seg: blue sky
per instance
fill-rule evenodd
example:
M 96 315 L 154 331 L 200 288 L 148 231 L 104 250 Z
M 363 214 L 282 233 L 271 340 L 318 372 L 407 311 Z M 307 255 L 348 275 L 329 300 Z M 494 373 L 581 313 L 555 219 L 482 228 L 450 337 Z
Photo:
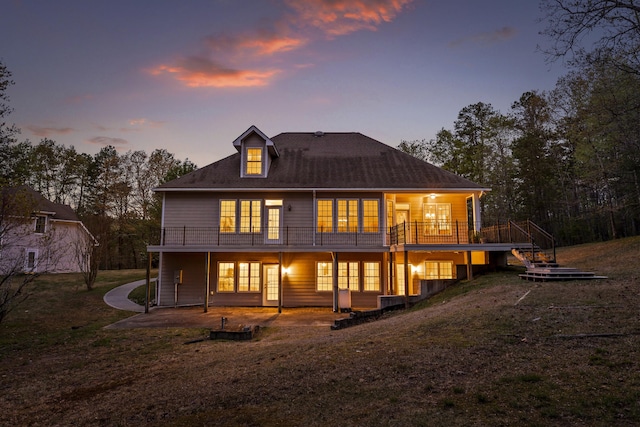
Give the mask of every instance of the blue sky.
M 4 5 L 0 28 L 0 58 L 13 74 L 15 84 L 8 91 L 14 111 L 8 119 L 22 129 L 21 138 L 37 142 L 46 137 L 93 155 L 105 145 L 113 145 L 121 152 L 162 148 L 202 166 L 233 153 L 232 141 L 253 124 L 270 136 L 289 131 L 358 131 L 394 147 L 403 140 L 432 139 L 440 128 L 451 128 L 461 108 L 482 101 L 504 112 L 527 90 L 551 90 L 560 76 L 566 73 L 561 64 L 548 65 L 535 47 L 546 42 L 538 33 L 542 28 L 537 2 L 533 0 L 368 0 L 264 0 L 154 1 L 8 0 Z

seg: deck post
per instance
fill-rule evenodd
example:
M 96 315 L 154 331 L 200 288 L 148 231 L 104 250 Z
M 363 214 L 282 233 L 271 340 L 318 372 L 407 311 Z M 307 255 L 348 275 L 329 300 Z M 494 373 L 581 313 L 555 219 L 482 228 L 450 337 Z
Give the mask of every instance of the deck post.
M 282 265 L 283 253 L 279 251 L 278 256 L 279 267 L 278 284 L 278 313 L 282 313 L 283 288 L 282 277 L 283 267 Z
M 340 312 L 339 306 L 339 302 L 338 297 L 339 299 L 338 278 L 338 252 L 332 252 L 333 263 L 332 267 L 333 285 L 333 312 Z
M 208 311 L 209 300 L 210 288 L 210 267 L 211 253 L 207 251 L 205 266 L 206 270 L 205 283 L 204 309 L 204 312 L 207 313 Z
M 389 278 L 388 289 L 386 294 L 391 295 L 395 294 L 394 293 L 394 276 L 395 278 L 394 269 L 394 264 L 395 254 L 394 252 L 390 252 L 388 253 L 389 261 L 389 272 L 388 276 Z
M 145 313 L 149 313 L 150 297 L 150 274 L 152 259 L 152 253 L 148 251 L 148 260 L 146 270 L 146 283 L 145 304 Z
M 473 280 L 472 258 L 472 254 L 471 251 L 467 251 L 466 253 L 467 263 L 467 280 L 471 281 L 472 280 Z
M 406 249 L 404 252 L 404 287 L 405 307 L 409 307 L 409 278 L 411 274 L 411 272 L 409 269 L 408 255 L 408 251 Z

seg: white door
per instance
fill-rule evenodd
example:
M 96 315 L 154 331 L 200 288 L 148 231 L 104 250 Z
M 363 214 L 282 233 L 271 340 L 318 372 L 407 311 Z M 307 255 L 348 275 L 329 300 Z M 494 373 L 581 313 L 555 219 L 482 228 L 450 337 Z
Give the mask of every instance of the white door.
M 266 209 L 267 227 L 265 235 L 265 243 L 270 244 L 278 244 L 282 243 L 282 206 L 267 206 Z
M 264 265 L 263 274 L 263 306 L 277 306 L 279 298 L 279 280 L 278 282 L 280 268 L 278 264 L 274 264 L 270 265 Z
M 411 243 L 410 218 L 410 212 L 408 208 L 398 208 L 399 203 L 396 207 L 396 223 L 398 227 L 398 235 L 400 242 Z

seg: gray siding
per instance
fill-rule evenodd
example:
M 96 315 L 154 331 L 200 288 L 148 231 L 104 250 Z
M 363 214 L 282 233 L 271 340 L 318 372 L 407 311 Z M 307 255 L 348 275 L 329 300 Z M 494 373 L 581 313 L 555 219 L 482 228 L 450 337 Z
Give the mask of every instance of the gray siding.
M 163 220 L 163 227 L 212 227 L 217 226 L 218 220 L 218 204 L 215 198 L 209 193 L 183 194 L 165 193 Z

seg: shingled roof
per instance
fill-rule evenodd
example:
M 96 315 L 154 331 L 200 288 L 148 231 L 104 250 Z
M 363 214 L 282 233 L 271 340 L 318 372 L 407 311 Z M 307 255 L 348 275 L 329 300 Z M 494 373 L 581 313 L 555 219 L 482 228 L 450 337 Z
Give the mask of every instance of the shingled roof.
M 359 133 L 282 133 L 272 138 L 280 155 L 272 161 L 267 178 L 240 177 L 241 155 L 237 153 L 160 186 L 156 191 L 235 189 L 239 190 L 262 189 L 339 189 L 406 190 L 417 189 L 421 191 L 438 190 L 489 190 L 480 185 L 437 167 Z
M 3 193 L 8 197 L 23 197 L 28 206 L 32 206 L 35 211 L 34 213 L 46 213 L 51 216 L 52 219 L 70 221 L 80 221 L 74 210 L 68 205 L 61 204 L 52 202 L 30 187 L 28 186 L 20 186 L 18 187 L 10 187 L 3 189 Z

